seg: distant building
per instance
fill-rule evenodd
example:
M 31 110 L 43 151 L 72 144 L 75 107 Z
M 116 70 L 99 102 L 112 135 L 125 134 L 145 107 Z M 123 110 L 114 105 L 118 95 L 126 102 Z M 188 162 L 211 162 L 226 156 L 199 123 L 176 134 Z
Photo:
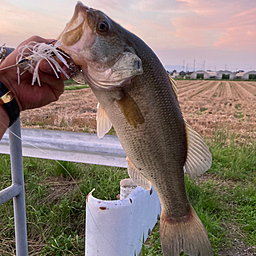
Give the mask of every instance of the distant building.
M 191 79 L 227 79 L 234 80 L 232 79 L 249 80 L 256 80 L 256 71 L 252 71 L 242 72 L 235 73 L 227 70 L 222 70 L 217 72 L 209 71 L 199 70 L 195 72 L 194 72 L 190 75 Z
M 200 70 L 193 72 L 190 77 L 192 78 L 190 79 L 214 79 L 216 76 L 216 72 L 211 71 L 207 71 Z
M 256 71 L 249 71 L 245 72 L 240 72 L 235 75 L 235 76 L 237 79 L 246 80 L 256 80 Z
M 174 70 L 170 73 L 172 77 L 176 77 L 180 74 L 175 70 Z
M 186 72 L 182 71 L 180 73 L 179 71 L 179 76 L 186 76 Z
M 225 71 L 219 70 L 221 71 L 218 71 L 216 75 L 216 79 L 234 79 L 235 77 L 235 73 L 231 72 L 232 71 L 224 70 Z

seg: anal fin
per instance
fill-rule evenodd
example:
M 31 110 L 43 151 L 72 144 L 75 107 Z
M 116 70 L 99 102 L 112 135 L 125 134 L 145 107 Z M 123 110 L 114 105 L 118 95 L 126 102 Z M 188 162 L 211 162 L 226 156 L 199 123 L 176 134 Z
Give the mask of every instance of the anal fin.
M 98 102 L 97 109 L 97 113 L 96 117 L 97 125 L 97 135 L 99 138 L 103 138 L 106 133 L 111 129 L 112 125 L 112 124 L 103 107 Z
M 137 185 L 147 190 L 150 190 L 151 188 L 151 182 L 142 175 L 141 173 L 130 160 L 128 156 L 127 158 L 128 164 L 128 173 L 130 177 L 134 182 Z

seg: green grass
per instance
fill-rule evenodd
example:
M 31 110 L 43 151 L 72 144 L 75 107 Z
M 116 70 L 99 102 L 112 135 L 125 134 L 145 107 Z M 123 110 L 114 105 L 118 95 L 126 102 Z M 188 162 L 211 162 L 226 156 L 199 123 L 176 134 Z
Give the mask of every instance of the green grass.
M 214 251 L 214 255 L 218 255 L 219 249 L 231 249 L 236 246 L 235 240 L 243 241 L 246 247 L 256 246 L 256 151 L 256 142 L 251 142 L 249 138 L 245 142 L 241 142 L 241 138 L 221 132 L 216 132 L 213 140 L 209 143 L 213 158 L 213 163 L 211 169 L 200 179 L 195 181 L 186 176 L 186 187 L 188 196 L 190 201 L 204 225 L 206 229 Z M 154 256 L 161 255 L 159 232 L 159 222 L 144 245 L 142 256 Z
M 85 88 L 89 88 L 90 87 L 86 84 L 80 84 L 76 83 L 73 79 L 68 79 L 70 80 L 67 80 L 64 82 L 65 86 L 65 90 L 76 90 Z
M 114 200 L 119 193 L 119 184 L 121 179 L 128 177 L 126 169 L 66 162 L 60 162 L 61 166 L 54 161 L 30 158 L 24 158 L 24 168 L 26 199 L 26 205 L 28 228 L 28 238 L 30 255 L 36 254 L 40 250 L 42 255 L 84 255 L 84 249 L 85 217 L 86 195 L 95 187 L 94 197 L 107 200 Z M 14 241 L 14 230 L 12 201 L 11 200 L 0 206 L 0 217 L 2 221 L 0 223 L 0 255 L 12 255 L 14 244 L 9 241 Z M 0 190 L 10 185 L 10 161 L 9 156 L 4 155 L 0 155 Z M 72 178 L 67 173 L 62 166 L 69 172 Z M 32 245 L 36 243 L 37 247 Z
M 65 90 L 76 90 L 85 88 L 89 88 L 89 86 L 88 85 L 84 85 L 74 84 L 75 85 L 71 85 L 65 86 Z
M 95 187 L 94 197 L 113 201 L 119 193 L 119 181 L 128 176 L 125 169 L 67 162 L 60 162 L 69 173 L 69 175 L 56 161 L 28 158 L 24 158 L 24 170 L 26 198 L 26 205 L 28 228 L 28 235 L 30 255 L 84 255 L 85 197 Z M 247 246 L 255 246 L 256 242 L 256 148 L 255 142 L 222 132 L 216 132 L 214 138 L 208 141 L 213 157 L 213 163 L 211 169 L 201 178 L 195 181 L 186 176 L 186 187 L 189 199 L 205 227 L 216 256 L 221 248 L 227 250 L 236 246 L 236 240 L 242 241 Z M 15 245 L 12 201 L 11 200 L 0 206 L 0 255 L 13 255 Z M 141 255 L 153 256 L 162 255 L 159 234 L 159 222 L 143 245 Z M 6 155 L 0 155 L 0 190 L 10 185 L 10 158 Z

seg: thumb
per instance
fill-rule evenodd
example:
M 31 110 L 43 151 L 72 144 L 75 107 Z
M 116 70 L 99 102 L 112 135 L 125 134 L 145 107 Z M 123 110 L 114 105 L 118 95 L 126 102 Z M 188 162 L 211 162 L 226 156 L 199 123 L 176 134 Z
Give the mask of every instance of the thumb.
M 45 60 L 42 60 L 40 64 L 39 63 L 39 68 L 42 72 L 47 73 L 47 74 L 56 76 L 56 75 L 53 69 L 49 63 Z M 68 78 L 61 72 L 60 74 L 58 71 L 58 76 L 63 80 L 67 80 Z M 62 68 L 64 72 L 69 75 L 69 71 L 66 66 L 63 66 Z
M 50 65 L 46 60 L 42 60 L 39 65 L 39 68 L 42 72 L 47 73 L 51 75 L 55 75 L 55 73 L 53 69 Z

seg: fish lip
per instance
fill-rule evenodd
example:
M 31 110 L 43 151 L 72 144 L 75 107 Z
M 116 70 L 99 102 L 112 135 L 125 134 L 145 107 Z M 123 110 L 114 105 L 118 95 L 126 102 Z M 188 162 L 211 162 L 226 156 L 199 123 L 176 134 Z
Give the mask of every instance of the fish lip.
M 80 1 L 78 1 L 75 7 L 75 10 L 74 15 L 78 14 L 80 12 L 85 12 L 85 13 L 89 10 L 93 11 L 95 9 L 86 6 Z
M 86 6 L 80 1 L 78 1 L 76 6 L 75 9 L 76 10 L 80 11 L 82 9 L 83 10 L 84 8 L 85 11 L 89 9 L 90 9 L 90 8 Z
M 82 2 L 78 1 L 75 7 L 75 10 L 73 16 L 70 21 L 70 23 L 69 21 L 70 25 L 67 29 L 68 31 L 73 24 L 75 20 L 76 21 L 78 17 L 79 13 L 84 13 L 86 15 L 88 10 L 90 9 L 89 7 L 85 6 Z M 82 24 L 83 22 L 83 21 L 81 22 L 77 25 L 74 27 L 76 28 Z
M 83 13 L 88 20 L 88 16 L 94 20 L 95 18 L 95 16 L 93 12 L 96 10 L 94 9 L 86 6 L 81 2 L 79 1 L 76 6 L 74 16 L 78 15 L 79 13 Z M 82 24 L 80 22 L 80 24 L 78 26 Z

